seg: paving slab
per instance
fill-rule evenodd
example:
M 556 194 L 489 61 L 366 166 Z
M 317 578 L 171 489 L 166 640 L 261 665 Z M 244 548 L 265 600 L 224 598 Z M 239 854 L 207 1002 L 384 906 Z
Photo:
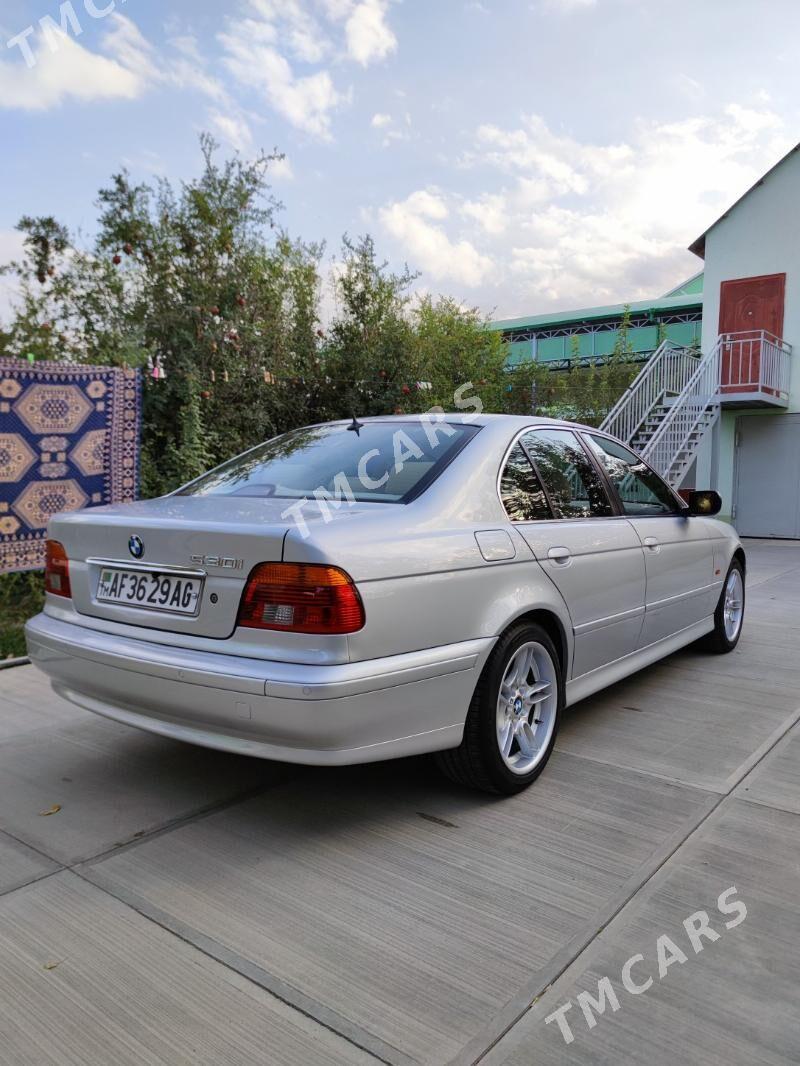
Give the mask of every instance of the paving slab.
M 604 1066 L 646 1062 L 650 1066 L 739 1066 L 796 1064 L 800 1059 L 800 987 L 796 975 L 796 947 L 800 939 L 798 896 L 800 817 L 737 800 L 727 800 L 535 1005 L 482 1061 L 483 1066 L 523 1066 L 571 1063 Z M 620 1003 L 617 1011 L 610 1004 L 589 1029 L 576 996 L 585 991 L 598 998 L 598 981 L 608 976 Z M 705 910 L 718 941 L 701 940 L 702 952 L 696 953 L 681 923 L 700 910 Z M 725 927 L 738 916 L 720 914 L 718 897 L 733 885 L 747 915 L 734 929 Z M 659 978 L 657 940 L 666 934 L 683 954 Z M 633 955 L 642 955 L 629 972 L 640 988 L 652 975 L 653 985 L 635 996 L 623 988 L 622 968 Z M 545 1018 L 568 1002 L 573 1004 L 565 1015 L 574 1039 L 567 1045 L 555 1020 L 547 1024 Z
M 709 807 L 708 794 L 558 752 L 535 788 L 513 799 L 500 800 L 455 789 L 420 761 L 318 773 L 119 853 L 86 869 L 87 877 L 191 939 L 223 946 L 229 966 L 254 966 L 382 1042 L 388 1060 L 442 1063 L 455 1054 L 534 973 L 546 967 L 570 940 L 594 932 L 604 910 L 662 861 L 661 850 L 675 846 Z
M 767 605 L 774 610 L 776 606 L 785 611 L 800 604 L 800 569 L 794 568 L 770 577 L 753 585 L 748 585 L 749 594 L 748 599 L 754 606 Z
M 0 898 L 0 1065 L 5 1066 L 110 1066 L 252 1066 L 256 1063 L 279 1063 L 286 1066 L 367 1066 L 374 1059 L 238 975 L 69 872 L 63 872 Z
M 742 782 L 735 791 L 736 797 L 764 804 L 800 815 L 800 725 L 796 725 L 787 735 Z M 798 890 L 798 906 L 800 906 L 800 884 Z
M 747 558 L 747 584 L 752 590 L 764 581 L 798 569 L 798 541 L 744 538 L 742 542 Z
M 216 752 L 167 740 L 88 714 L 72 725 L 23 733 L 0 742 L 0 828 L 65 865 L 93 856 L 178 819 L 286 778 L 293 770 L 283 765 Z M 17 667 L 14 672 L 34 671 L 33 666 Z M 57 813 L 44 814 L 59 806 Z
M 558 741 L 561 750 L 682 781 L 714 791 L 727 792 L 731 781 L 746 765 L 752 753 L 795 718 L 800 701 L 800 657 L 765 647 L 746 630 L 735 653 L 719 658 L 691 648 L 681 652 L 567 710 Z M 778 669 L 767 660 L 774 658 L 781 664 L 780 677 Z M 789 631 L 797 642 L 798 628 Z
M 24 885 L 59 869 L 59 865 L 4 833 L 0 832 L 0 895 Z
M 800 703 L 800 658 L 795 654 L 800 640 L 800 551 L 797 542 L 761 542 L 748 544 L 748 599 L 743 636 L 734 654 L 714 657 L 692 646 L 575 706 L 567 714 L 558 742 L 561 749 L 690 782 L 714 790 L 726 791 L 731 780 L 752 754 L 791 718 Z
M 51 729 L 77 721 L 89 721 L 89 713 L 61 699 L 54 694 L 46 677 L 31 665 L 0 669 L 0 743 L 12 737 L 42 729 Z

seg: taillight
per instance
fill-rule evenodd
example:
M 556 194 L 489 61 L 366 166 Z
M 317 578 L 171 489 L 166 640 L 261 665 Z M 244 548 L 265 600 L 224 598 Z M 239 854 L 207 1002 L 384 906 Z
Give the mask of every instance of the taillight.
M 45 576 L 45 585 L 46 591 L 54 595 L 71 598 L 71 591 L 69 572 L 69 563 L 64 547 L 59 541 L 47 540 L 46 545 Z
M 265 563 L 257 565 L 251 573 L 243 594 L 237 624 L 244 627 L 314 634 L 342 634 L 354 632 L 362 628 L 365 622 L 363 604 L 352 579 L 343 571 L 335 567 L 316 564 Z

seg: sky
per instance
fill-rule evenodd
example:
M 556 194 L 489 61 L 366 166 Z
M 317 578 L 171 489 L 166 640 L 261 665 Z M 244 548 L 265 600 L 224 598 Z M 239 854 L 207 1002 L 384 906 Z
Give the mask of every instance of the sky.
M 343 234 L 372 233 L 382 256 L 399 269 L 406 263 L 419 273 L 419 290 L 450 295 L 499 319 L 660 296 L 703 266 L 686 247 L 800 138 L 800 2 L 791 0 L 409 0 L 1 0 L 0 44 L 0 262 L 19 252 L 16 223 L 22 214 L 52 214 L 90 240 L 97 190 L 123 166 L 138 180 L 189 178 L 199 171 L 198 133 L 210 130 L 228 153 L 279 149 L 286 157 L 271 170 L 274 193 L 285 205 L 280 222 L 294 237 L 326 242 L 326 268 L 334 260 Z

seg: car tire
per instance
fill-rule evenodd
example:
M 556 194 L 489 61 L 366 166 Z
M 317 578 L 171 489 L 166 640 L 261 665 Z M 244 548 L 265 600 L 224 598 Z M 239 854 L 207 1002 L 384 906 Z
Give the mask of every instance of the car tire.
M 702 644 L 705 649 L 716 654 L 725 654 L 731 652 L 737 645 L 741 634 L 744 616 L 745 602 L 745 579 L 744 568 L 739 558 L 734 558 L 728 571 L 714 615 L 714 630 L 703 639 Z
M 541 773 L 553 750 L 564 703 L 564 682 L 558 654 L 549 634 L 537 624 L 523 622 L 511 626 L 498 640 L 483 670 L 468 711 L 462 742 L 458 748 L 436 754 L 438 766 L 451 780 L 468 787 L 495 794 L 511 795 L 527 788 Z

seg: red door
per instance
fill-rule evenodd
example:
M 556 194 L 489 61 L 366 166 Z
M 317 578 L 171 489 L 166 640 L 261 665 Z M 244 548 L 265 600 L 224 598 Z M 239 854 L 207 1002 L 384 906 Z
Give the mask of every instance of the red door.
M 784 312 L 785 273 L 725 281 L 721 285 L 719 332 L 723 337 L 734 334 L 722 349 L 721 388 L 722 393 L 756 391 L 760 388 L 761 366 L 761 346 L 760 331 L 765 331 L 778 338 L 782 337 Z

